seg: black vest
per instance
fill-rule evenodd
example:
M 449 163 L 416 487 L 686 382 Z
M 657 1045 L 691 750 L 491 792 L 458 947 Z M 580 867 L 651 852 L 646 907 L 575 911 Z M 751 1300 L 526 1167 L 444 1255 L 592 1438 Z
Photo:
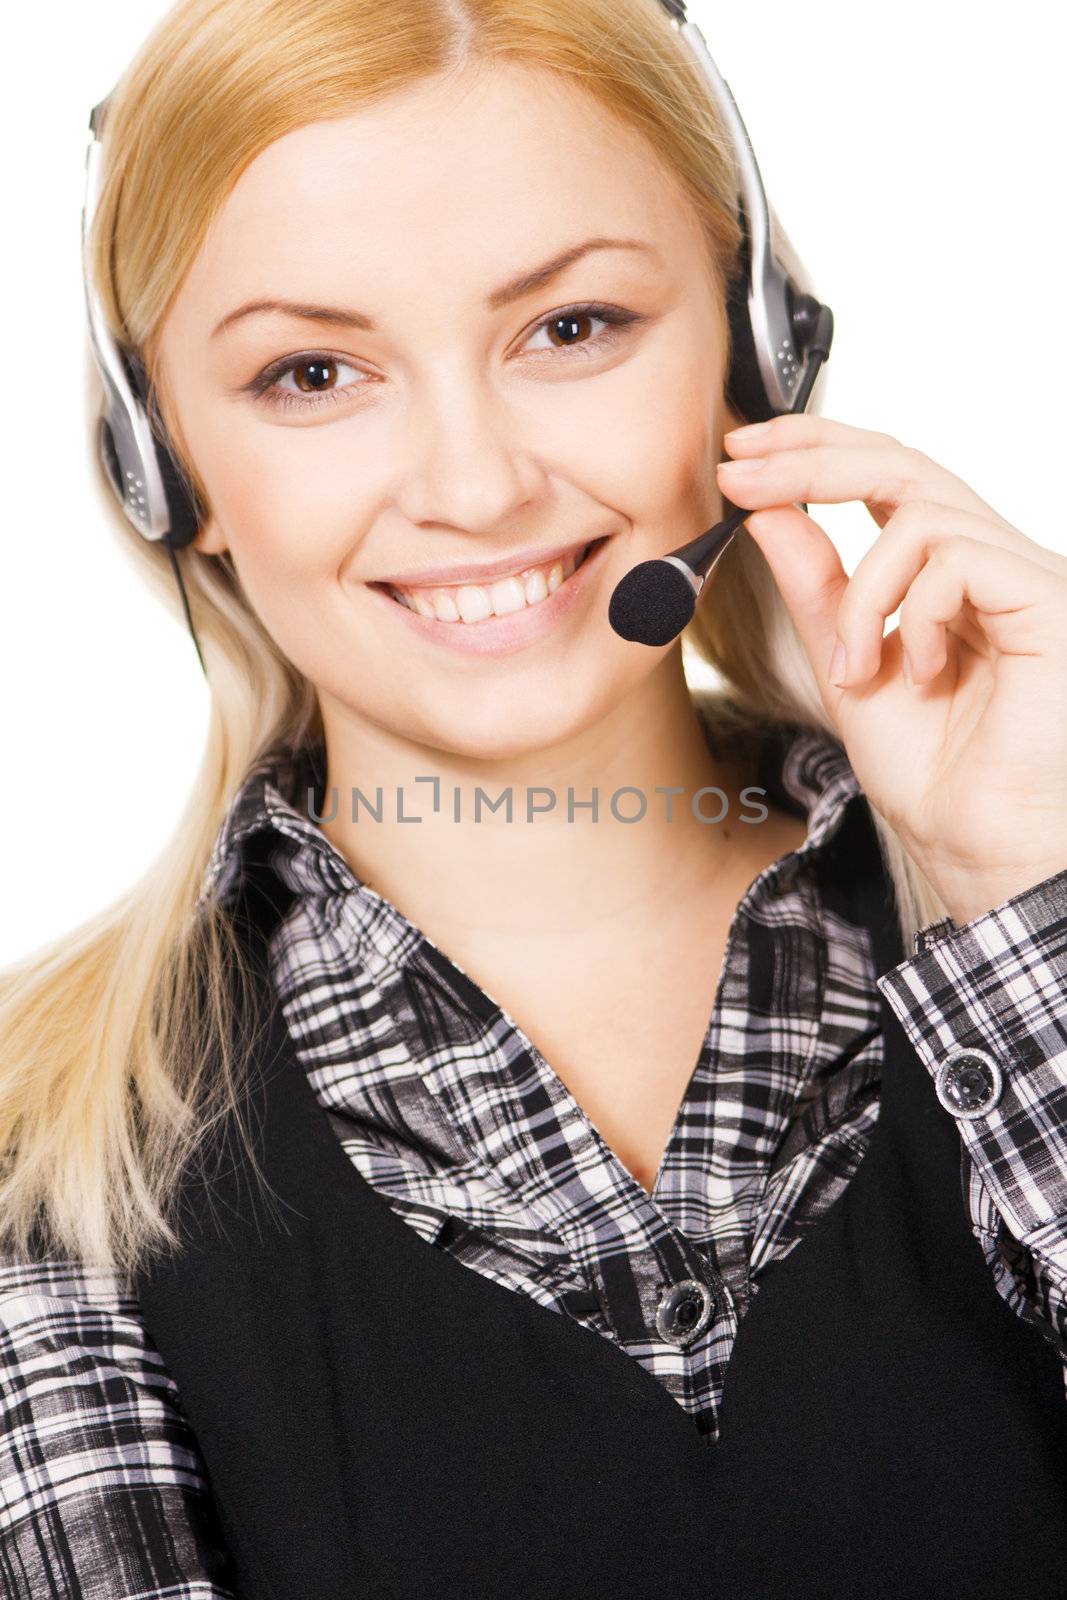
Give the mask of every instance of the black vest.
M 242 1106 L 267 1196 L 229 1122 L 204 1179 L 187 1177 L 181 1196 L 182 1252 L 159 1257 L 135 1285 L 147 1328 L 175 1381 L 205 1462 L 242 1600 L 525 1600 L 648 1600 L 665 1595 L 731 1600 L 1058 1596 L 1067 1594 L 1067 1401 L 1058 1351 L 1000 1297 L 965 1214 L 959 1129 L 884 998 L 885 1066 L 880 1113 L 867 1152 L 845 1191 L 792 1251 L 762 1274 L 730 1355 L 716 1445 L 646 1369 L 600 1334 L 466 1267 L 410 1229 L 355 1169 L 295 1057 L 265 968 L 264 941 L 289 901 L 279 882 L 253 866 L 241 892 L 247 956 L 270 1018 Z M 862 800 L 852 803 L 834 841 L 840 896 L 873 933 L 879 976 L 904 957 L 873 828 Z

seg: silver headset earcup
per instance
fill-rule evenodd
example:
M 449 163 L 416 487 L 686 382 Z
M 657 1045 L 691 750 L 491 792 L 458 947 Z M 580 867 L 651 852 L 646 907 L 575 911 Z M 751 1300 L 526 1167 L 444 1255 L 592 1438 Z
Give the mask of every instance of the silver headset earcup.
M 202 521 L 195 500 L 170 452 L 153 431 L 152 436 L 156 464 L 166 500 L 169 531 L 163 536 L 174 549 L 184 548 L 194 539 Z M 101 416 L 98 425 L 98 441 L 100 457 L 110 484 L 128 519 L 144 535 L 144 472 L 132 469 L 124 474 L 112 425 L 107 416 Z
M 195 538 L 202 521 L 193 495 L 181 471 L 167 447 L 156 440 L 156 455 L 165 492 L 170 516 L 170 530 L 166 537 L 169 544 L 176 549 L 185 548 Z
M 101 416 L 98 421 L 98 441 L 100 457 L 116 497 L 121 501 L 125 499 L 122 480 L 122 471 L 117 451 L 113 432 L 106 418 Z
M 769 401 L 759 368 L 747 304 L 747 277 L 739 276 L 732 281 L 727 302 L 727 310 L 731 343 L 731 360 L 726 396 L 733 409 L 749 424 L 769 420 L 779 414 Z
M 746 422 L 753 423 L 769 420 L 780 413 L 769 399 L 760 370 L 748 301 L 751 271 L 749 232 L 742 207 L 738 212 L 743 236 L 736 269 L 729 283 L 726 304 L 731 346 L 731 356 L 726 393 L 727 400 Z
M 193 496 L 166 446 L 155 440 L 155 458 L 163 485 L 171 531 L 162 535 L 174 550 L 183 550 L 196 538 L 201 521 Z M 118 502 L 138 533 L 144 534 L 138 500 L 141 473 L 125 481 L 113 430 L 105 415 L 100 417 L 98 427 L 98 442 L 102 465 Z
M 201 521 L 195 499 L 180 467 L 172 455 L 165 438 L 161 433 L 162 421 L 152 404 L 147 373 L 139 354 L 128 347 L 122 347 L 120 354 L 133 395 L 133 401 L 143 422 L 142 435 L 150 443 L 156 468 L 166 503 L 169 530 L 164 536 L 172 548 L 182 549 L 194 539 Z

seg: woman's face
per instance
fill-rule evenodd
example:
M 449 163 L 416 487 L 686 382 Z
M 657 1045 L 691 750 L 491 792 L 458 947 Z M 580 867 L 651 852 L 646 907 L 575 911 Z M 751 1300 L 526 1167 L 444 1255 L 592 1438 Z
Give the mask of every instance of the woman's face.
M 265 149 L 243 173 L 215 221 L 161 329 L 163 388 L 213 509 L 196 543 L 205 553 L 229 550 L 247 595 L 281 650 L 319 689 L 325 723 L 366 720 L 416 743 L 480 758 L 545 748 L 578 734 L 651 675 L 666 652 L 619 639 L 606 616 L 612 588 L 632 566 L 690 540 L 721 514 L 714 474 L 723 428 L 738 420 L 723 407 L 723 323 L 695 214 L 648 147 L 570 83 L 516 64 L 492 65 L 451 80 L 430 79 L 367 110 L 301 127 Z M 431 567 L 496 564 L 507 572 L 600 538 L 607 541 L 574 579 L 521 586 L 532 602 L 502 622 L 425 620 L 372 585 Z M 477 616 L 479 601 L 454 580 L 426 587 L 449 592 L 463 618 Z M 481 586 L 505 612 L 517 590 L 497 577 Z

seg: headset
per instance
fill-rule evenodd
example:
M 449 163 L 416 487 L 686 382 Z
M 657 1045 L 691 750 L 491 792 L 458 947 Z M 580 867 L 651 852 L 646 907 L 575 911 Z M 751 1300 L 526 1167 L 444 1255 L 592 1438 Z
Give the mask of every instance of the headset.
M 106 99 L 91 110 L 90 135 L 86 156 L 86 187 L 82 218 L 82 262 L 91 350 L 103 385 L 104 403 L 97 424 L 97 444 L 107 478 L 128 520 L 149 542 L 161 541 L 169 553 L 190 632 L 205 676 L 207 672 L 193 624 L 176 552 L 193 541 L 202 520 L 193 491 L 169 446 L 161 420 L 150 408 L 149 384 L 143 363 L 137 351 L 117 342 L 107 322 L 91 272 L 88 249 L 90 228 L 97 208 L 102 180 L 103 152 L 102 134 L 108 103 Z
M 738 210 L 742 239 L 726 302 L 732 358 L 725 392 L 733 408 L 751 423 L 805 408 L 820 361 L 827 360 L 834 326 L 830 309 L 799 287 L 774 252 L 767 199 L 752 145 L 730 89 L 714 63 L 699 28 L 687 18 L 683 0 L 657 0 L 695 58 L 731 140 L 735 157 Z M 108 326 L 90 270 L 88 240 L 102 182 L 103 140 L 108 101 L 105 97 L 91 112 L 82 225 L 82 258 L 91 349 L 103 384 L 104 404 L 98 423 L 98 448 L 109 483 L 128 520 L 147 541 L 161 541 L 170 555 L 189 628 L 206 677 L 206 670 L 192 621 L 176 553 L 192 542 L 203 519 L 194 492 L 172 450 L 151 401 L 145 368 L 137 352 L 117 342 Z M 669 556 L 636 567 L 617 585 L 608 614 L 619 635 L 648 644 L 668 643 L 688 621 L 704 580 L 748 511 L 738 513 Z

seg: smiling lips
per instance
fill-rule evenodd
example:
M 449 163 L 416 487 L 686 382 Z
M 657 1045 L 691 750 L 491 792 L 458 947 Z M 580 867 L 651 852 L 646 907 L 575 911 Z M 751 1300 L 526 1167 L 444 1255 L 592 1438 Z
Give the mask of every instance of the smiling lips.
M 481 622 L 492 616 L 504 616 L 535 606 L 553 593 L 584 561 L 591 550 L 602 541 L 596 539 L 576 552 L 550 563 L 531 567 L 488 584 L 432 585 L 417 588 L 387 584 L 381 585 L 394 600 L 425 617 L 439 621 L 468 624 Z

